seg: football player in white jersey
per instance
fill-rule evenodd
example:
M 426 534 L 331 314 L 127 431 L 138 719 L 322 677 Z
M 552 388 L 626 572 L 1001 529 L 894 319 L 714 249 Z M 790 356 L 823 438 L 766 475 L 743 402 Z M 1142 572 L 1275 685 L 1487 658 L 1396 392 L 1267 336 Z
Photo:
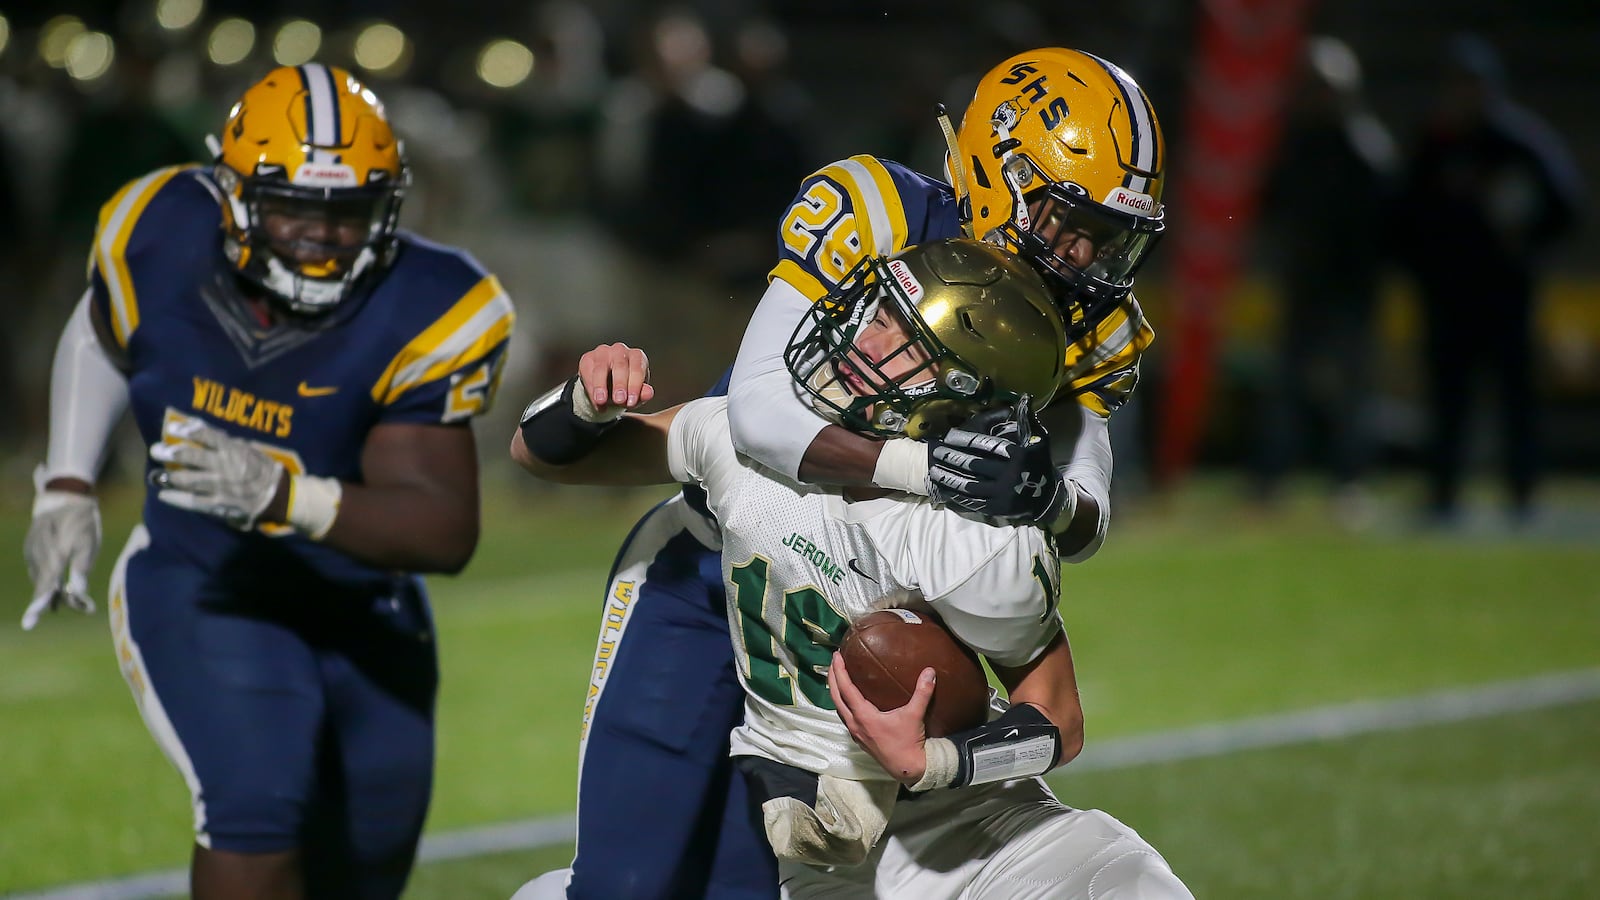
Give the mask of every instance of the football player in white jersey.
M 1081 562 L 1096 553 L 1108 529 L 1112 459 L 1108 417 L 1128 398 L 1153 333 L 1132 293 L 1134 275 L 1165 226 L 1162 196 L 1167 163 L 1160 128 L 1147 96 L 1126 72 L 1094 54 L 1046 47 L 1006 59 L 981 78 L 955 137 L 945 181 L 866 154 L 837 161 L 808 176 L 777 220 L 778 257 L 730 374 L 711 393 L 727 393 L 734 445 L 756 461 L 799 483 L 885 487 L 926 496 L 1006 522 L 1047 524 L 1067 562 Z M 727 734 L 741 719 L 742 693 L 723 627 L 718 534 L 697 485 L 686 485 L 682 495 L 651 510 L 623 543 L 609 586 L 579 735 L 578 837 L 571 871 L 553 876 L 550 896 L 578 900 L 706 898 L 710 900 L 771 900 L 774 864 L 744 813 L 743 782 L 729 771 Z M 1065 379 L 1048 417 L 1059 459 L 1052 461 L 1050 442 L 999 440 L 954 455 L 937 440 L 873 440 L 820 418 L 791 382 L 783 351 L 813 302 L 832 292 L 860 261 L 965 233 L 1014 249 L 1039 268 L 1066 323 Z M 650 398 L 637 374 L 612 389 L 591 383 L 592 403 L 631 409 Z
M 721 528 L 729 623 L 746 697 L 746 715 L 731 739 L 780 865 L 785 897 L 1031 898 L 1091 896 L 1122 898 L 1191 898 L 1156 850 L 1106 813 L 1062 806 L 1037 776 L 1071 760 L 1082 748 L 1083 720 L 1070 651 L 1057 609 L 1059 562 L 1052 534 L 1034 526 L 999 526 L 913 494 L 881 488 L 823 488 L 801 483 L 736 451 L 724 398 L 704 398 L 648 417 L 595 409 L 587 387 L 649 383 L 643 352 L 613 344 L 585 354 L 576 377 L 531 406 L 511 446 L 514 459 L 538 475 L 566 483 L 699 483 Z M 812 307 L 784 353 L 788 371 L 817 410 L 842 427 L 877 440 L 938 438 L 982 408 L 1048 401 L 1065 382 L 1066 329 L 1038 272 L 1004 250 L 968 239 L 926 243 L 887 258 L 869 258 Z M 935 687 L 927 669 L 910 704 L 882 712 L 859 695 L 834 652 L 853 619 L 912 598 L 928 603 L 957 638 L 987 658 L 1010 697 L 1006 710 L 982 727 L 928 740 L 921 722 Z M 950 445 L 977 453 L 994 446 L 979 432 Z

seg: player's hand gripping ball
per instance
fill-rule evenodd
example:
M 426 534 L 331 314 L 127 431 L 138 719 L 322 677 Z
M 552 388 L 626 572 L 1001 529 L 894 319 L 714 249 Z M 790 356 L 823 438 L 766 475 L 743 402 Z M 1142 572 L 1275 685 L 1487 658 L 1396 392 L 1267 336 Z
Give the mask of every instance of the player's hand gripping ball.
M 978 726 L 988 719 L 989 691 L 983 669 L 976 655 L 953 637 L 945 627 L 928 613 L 896 608 L 876 611 L 857 620 L 846 634 L 839 648 L 851 681 L 867 699 L 884 712 L 901 707 L 909 702 L 923 668 L 934 667 L 938 679 L 925 721 L 927 736 L 939 737 Z

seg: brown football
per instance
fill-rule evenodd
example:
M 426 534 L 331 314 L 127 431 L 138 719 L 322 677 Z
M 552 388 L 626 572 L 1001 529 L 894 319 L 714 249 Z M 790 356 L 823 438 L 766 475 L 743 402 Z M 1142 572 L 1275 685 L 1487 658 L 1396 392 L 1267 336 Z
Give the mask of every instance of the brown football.
M 937 677 L 934 694 L 924 723 L 929 737 L 940 737 L 982 724 L 988 718 L 988 686 L 981 663 L 973 652 L 958 641 L 929 611 L 886 608 L 869 614 L 856 621 L 844 637 L 840 650 L 852 681 L 867 700 L 884 711 L 899 708 L 909 701 L 923 668 L 934 667 Z

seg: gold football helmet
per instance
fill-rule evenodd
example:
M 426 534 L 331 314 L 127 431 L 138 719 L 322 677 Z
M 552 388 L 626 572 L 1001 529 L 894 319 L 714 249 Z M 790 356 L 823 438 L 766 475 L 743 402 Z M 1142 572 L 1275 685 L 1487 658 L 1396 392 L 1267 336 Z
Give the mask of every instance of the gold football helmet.
M 363 277 L 381 270 L 393 259 L 395 227 L 410 171 L 378 97 L 344 69 L 316 64 L 276 68 L 248 89 L 232 109 L 215 152 L 214 179 L 224 196 L 224 254 L 237 271 L 296 314 L 315 314 L 331 310 L 348 296 Z
M 786 348 L 785 361 L 793 377 L 825 416 L 858 433 L 887 437 L 903 435 L 918 439 L 940 434 L 982 408 L 1014 403 L 1026 393 L 1039 409 L 1047 404 L 1064 381 L 1067 340 L 1062 320 L 1040 273 L 1004 248 L 971 239 L 952 239 L 913 246 L 889 257 L 868 257 L 855 267 L 836 290 L 813 305 Z
M 1010 248 L 1035 262 L 1045 272 L 1074 340 L 1091 330 L 1130 290 L 1136 271 L 1164 229 L 1163 189 L 1166 164 L 1162 134 L 1151 104 L 1139 85 L 1118 67 L 1093 55 L 1070 49 L 1046 48 L 1013 56 L 983 76 L 964 115 L 955 143 L 959 161 L 950 170 L 964 174 L 973 235 Z

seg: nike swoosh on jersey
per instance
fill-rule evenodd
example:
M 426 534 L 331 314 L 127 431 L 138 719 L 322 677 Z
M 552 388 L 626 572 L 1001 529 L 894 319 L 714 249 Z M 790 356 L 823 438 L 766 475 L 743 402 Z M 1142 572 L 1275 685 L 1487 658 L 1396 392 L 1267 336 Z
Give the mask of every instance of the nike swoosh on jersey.
M 312 387 L 302 380 L 297 387 L 297 393 L 303 397 L 318 397 L 331 395 L 335 393 L 340 389 L 336 386 L 324 387 Z
M 857 574 L 877 584 L 877 580 L 860 568 L 858 564 L 858 559 L 852 558 L 847 561 L 848 567 Z

